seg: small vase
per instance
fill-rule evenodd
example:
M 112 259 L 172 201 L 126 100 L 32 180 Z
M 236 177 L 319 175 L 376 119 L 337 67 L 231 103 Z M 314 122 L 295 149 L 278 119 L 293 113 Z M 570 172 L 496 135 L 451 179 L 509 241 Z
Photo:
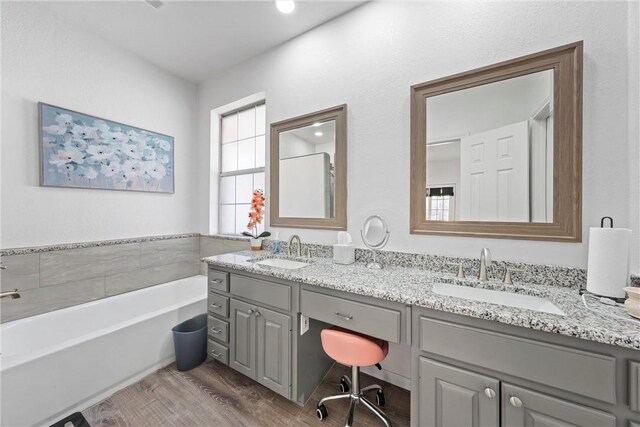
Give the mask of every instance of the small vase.
M 259 251 L 263 248 L 261 248 L 262 244 L 262 239 L 260 238 L 251 238 L 250 240 L 251 250 L 254 251 Z

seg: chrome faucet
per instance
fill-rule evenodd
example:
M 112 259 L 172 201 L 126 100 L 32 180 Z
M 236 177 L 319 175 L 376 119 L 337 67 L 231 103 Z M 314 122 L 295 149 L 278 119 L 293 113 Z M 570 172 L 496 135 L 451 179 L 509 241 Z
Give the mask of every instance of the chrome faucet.
M 489 248 L 484 248 L 481 250 L 480 261 L 480 267 L 478 277 L 479 280 L 484 281 L 488 281 L 487 268 L 491 266 L 491 254 Z
M 287 248 L 287 255 L 291 257 L 291 247 L 294 240 L 294 239 L 297 240 L 297 244 L 296 255 L 297 257 L 301 257 L 301 241 L 299 236 L 297 235 L 292 235 L 288 241 Z
M 18 293 L 18 289 L 13 290 L 15 291 L 1 292 L 0 295 L 0 299 L 3 298 L 7 297 L 11 299 L 16 299 L 20 298 L 20 294 Z

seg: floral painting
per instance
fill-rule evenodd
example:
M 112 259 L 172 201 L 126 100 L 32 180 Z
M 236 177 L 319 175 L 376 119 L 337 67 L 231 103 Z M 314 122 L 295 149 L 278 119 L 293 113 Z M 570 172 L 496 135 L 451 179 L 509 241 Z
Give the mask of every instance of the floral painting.
M 91 188 L 174 193 L 174 141 L 172 137 L 98 118 L 46 104 L 40 103 L 41 184 L 46 186 Z

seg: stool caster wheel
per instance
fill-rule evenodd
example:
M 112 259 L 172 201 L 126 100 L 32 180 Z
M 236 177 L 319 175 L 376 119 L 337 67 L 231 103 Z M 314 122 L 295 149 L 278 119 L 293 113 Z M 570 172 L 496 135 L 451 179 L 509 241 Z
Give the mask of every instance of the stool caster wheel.
M 319 420 L 323 420 L 324 419 L 328 416 L 328 412 L 324 404 L 322 404 L 318 406 L 316 410 L 316 415 Z
M 385 396 L 382 390 L 378 390 L 376 394 L 376 402 L 379 407 L 385 406 L 386 402 Z
M 345 376 L 342 376 L 339 386 L 341 393 L 346 393 L 350 391 L 351 389 L 351 382 L 349 378 Z

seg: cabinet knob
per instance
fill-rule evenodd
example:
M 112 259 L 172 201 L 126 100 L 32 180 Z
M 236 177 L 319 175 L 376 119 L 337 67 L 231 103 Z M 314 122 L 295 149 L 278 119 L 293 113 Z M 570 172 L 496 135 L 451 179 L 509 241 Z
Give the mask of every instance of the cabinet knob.
M 254 311 L 253 309 L 249 309 L 248 312 L 249 315 L 251 315 L 255 312 Z
M 492 388 L 488 387 L 484 389 L 484 393 L 487 397 L 492 399 L 493 398 L 496 396 L 496 393 Z
M 261 312 L 259 311 L 255 311 L 255 313 L 256 317 L 257 317 L 261 316 Z
M 519 398 L 515 396 L 511 396 L 509 399 L 510 404 L 514 407 L 518 408 L 522 406 L 522 402 Z

